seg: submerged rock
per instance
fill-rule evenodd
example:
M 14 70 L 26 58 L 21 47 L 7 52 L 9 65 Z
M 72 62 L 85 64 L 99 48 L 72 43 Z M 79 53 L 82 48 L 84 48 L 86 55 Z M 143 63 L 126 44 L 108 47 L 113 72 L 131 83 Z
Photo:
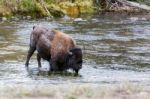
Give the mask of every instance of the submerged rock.
M 53 20 L 53 17 L 51 15 L 50 17 L 46 17 L 45 20 L 49 21 Z
M 30 16 L 27 16 L 26 19 L 29 20 L 33 17 Z
M 133 21 L 131 22 L 140 21 L 138 20 L 143 21 L 148 20 L 144 17 L 130 17 L 129 20 Z
M 76 18 L 75 17 L 74 22 L 79 22 L 88 21 L 81 18 Z
M 98 19 L 91 19 L 92 22 L 99 22 Z
M 3 21 L 7 21 L 7 18 L 6 17 L 2 17 L 1 21 L 2 20 Z
M 18 18 L 14 16 L 13 15 L 10 19 L 10 20 L 15 21 L 19 21 L 19 18 Z

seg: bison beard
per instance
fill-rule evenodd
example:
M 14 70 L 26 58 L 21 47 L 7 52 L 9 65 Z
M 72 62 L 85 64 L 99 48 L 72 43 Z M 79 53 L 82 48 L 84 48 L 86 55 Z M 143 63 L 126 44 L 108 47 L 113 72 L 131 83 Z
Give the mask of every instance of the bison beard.
M 78 72 L 82 67 L 82 51 L 81 49 L 76 47 L 75 41 L 68 35 L 59 31 L 54 30 L 50 30 L 46 28 L 37 26 L 35 26 L 34 25 L 33 30 L 30 36 L 30 46 L 27 57 L 26 64 L 25 62 L 26 67 L 28 67 L 29 61 L 31 57 L 35 50 L 37 50 L 38 53 L 37 54 L 38 67 L 41 67 L 41 58 L 48 61 L 50 65 L 50 70 L 48 71 L 62 71 L 66 70 L 70 68 L 74 70 L 77 75 L 78 73 Z

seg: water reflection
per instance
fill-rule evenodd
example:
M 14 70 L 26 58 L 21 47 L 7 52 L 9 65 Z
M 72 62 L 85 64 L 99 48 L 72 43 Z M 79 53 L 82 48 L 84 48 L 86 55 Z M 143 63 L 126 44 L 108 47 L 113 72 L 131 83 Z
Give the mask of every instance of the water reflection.
M 27 84 L 57 84 L 69 82 L 76 83 L 81 83 L 112 84 L 119 83 L 123 81 L 130 81 L 134 83 L 149 84 L 150 80 L 149 78 L 150 76 L 149 70 L 150 62 L 150 42 L 149 38 L 150 34 L 150 22 L 147 17 L 137 15 L 133 16 L 120 16 L 119 19 L 117 15 L 112 16 L 105 14 L 107 15 L 102 15 L 94 16 L 90 18 L 82 18 L 87 21 L 76 22 L 72 20 L 56 19 L 48 22 L 44 20 L 36 20 L 28 21 L 8 22 L 0 24 L 0 77 L 1 83 L 11 83 L 18 84 L 16 83 Z M 42 62 L 42 69 L 38 71 L 37 61 L 34 55 L 31 60 L 29 65 L 30 69 L 26 71 L 24 64 L 26 57 L 27 52 L 29 43 L 29 38 L 32 27 L 37 24 L 40 24 L 48 28 L 53 29 L 57 29 L 67 33 L 72 36 L 76 40 L 78 45 L 83 49 L 84 55 L 84 61 L 83 68 L 80 72 L 81 77 L 76 77 L 72 76 L 72 73 L 66 73 L 62 76 L 55 74 L 48 75 L 48 70 L 49 66 L 47 62 L 45 61 Z M 133 17 L 140 17 L 140 18 L 133 21 Z M 141 17 L 144 17 L 144 20 L 141 19 Z
M 26 67 L 26 70 L 28 74 L 28 76 L 46 76 L 49 77 L 47 76 L 52 77 L 56 76 L 54 77 L 59 76 L 68 77 L 66 76 L 70 77 L 68 76 L 73 77 L 79 77 L 82 75 L 75 75 L 75 73 L 74 72 L 70 70 L 71 71 L 66 70 L 68 71 L 59 72 L 61 71 L 56 72 L 58 71 L 53 72 L 48 70 L 49 69 L 36 68 L 32 68 Z

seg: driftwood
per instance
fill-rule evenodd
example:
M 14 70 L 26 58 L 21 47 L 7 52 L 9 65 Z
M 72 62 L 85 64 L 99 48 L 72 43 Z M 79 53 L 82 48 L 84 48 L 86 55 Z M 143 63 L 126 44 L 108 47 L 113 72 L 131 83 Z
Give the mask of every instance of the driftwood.
M 141 9 L 150 11 L 150 6 L 149 6 L 142 4 L 137 3 L 128 1 L 128 4 L 132 6 L 137 7 Z
M 130 11 L 148 11 L 149 13 L 150 9 L 150 6 L 144 5 L 145 4 L 140 4 L 138 3 L 125 0 L 99 0 L 99 3 L 102 3 L 99 5 L 101 5 L 103 9 L 113 11 L 123 11 L 121 10 Z

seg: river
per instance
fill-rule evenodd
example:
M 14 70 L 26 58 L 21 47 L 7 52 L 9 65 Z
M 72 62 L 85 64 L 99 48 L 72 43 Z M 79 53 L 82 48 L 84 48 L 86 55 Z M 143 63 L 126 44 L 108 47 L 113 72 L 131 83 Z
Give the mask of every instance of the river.
M 0 24 L 0 84 L 22 84 L 26 85 L 53 84 L 59 84 L 71 82 L 72 83 L 87 83 L 104 85 L 107 84 L 117 84 L 126 81 L 133 83 L 145 85 L 150 85 L 150 23 L 150 18 L 145 15 L 118 15 L 104 14 L 102 15 L 96 15 L 83 17 L 82 20 L 78 19 L 74 20 L 69 18 L 58 18 L 51 20 L 40 19 L 34 20 L 25 20 L 2 22 Z M 43 60 L 42 63 L 42 70 L 38 72 L 38 68 L 37 61 L 35 55 L 31 58 L 29 66 L 29 72 L 25 68 L 25 62 L 27 53 L 29 46 L 29 39 L 33 26 L 39 24 L 46 27 L 50 29 L 56 29 L 64 32 L 68 34 L 74 38 L 79 46 L 83 49 L 84 56 L 83 60 L 83 66 L 79 73 L 81 75 L 78 77 L 69 76 L 53 75 L 48 75 L 47 73 L 49 66 L 47 62 Z

